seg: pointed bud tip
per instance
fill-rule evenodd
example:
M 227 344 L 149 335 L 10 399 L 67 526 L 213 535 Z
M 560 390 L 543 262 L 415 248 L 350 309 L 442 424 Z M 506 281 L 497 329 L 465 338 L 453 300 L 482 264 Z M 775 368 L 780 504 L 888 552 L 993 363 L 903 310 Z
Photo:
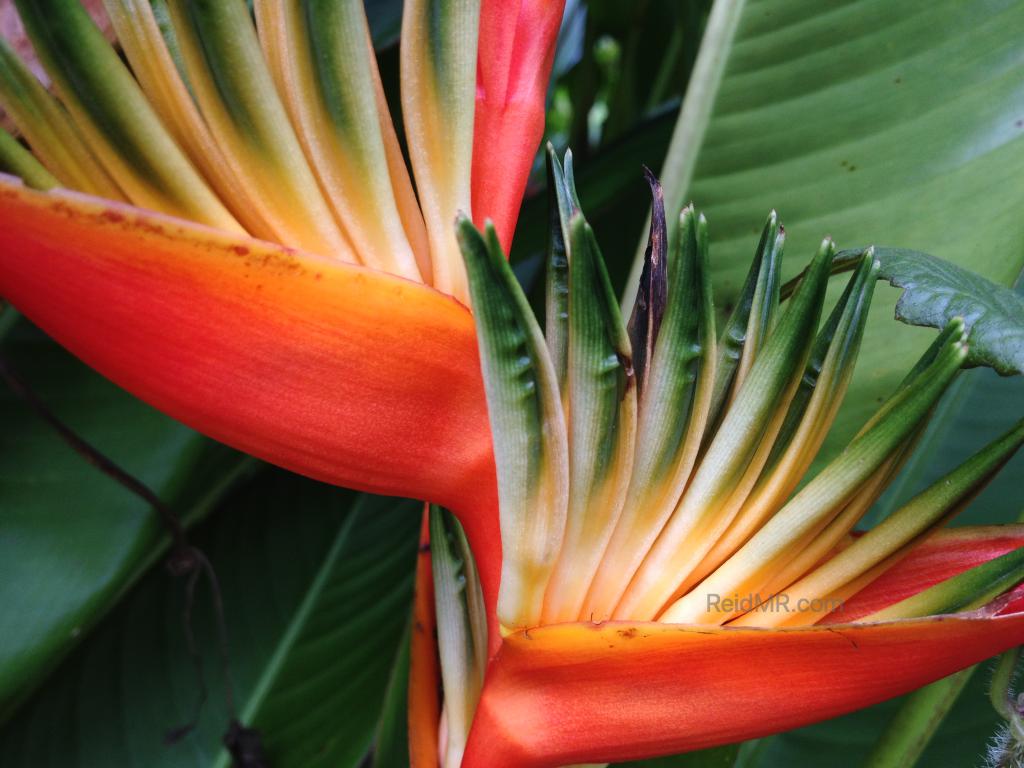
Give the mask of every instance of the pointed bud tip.
M 882 263 L 875 256 L 875 250 L 874 246 L 869 246 L 862 254 L 859 268 L 866 269 L 871 272 L 873 277 L 877 273 Z
M 694 211 L 691 203 L 691 205 L 686 206 L 680 211 L 678 219 L 680 229 L 684 229 L 688 227 L 695 226 L 694 218 Z
M 644 177 L 651 189 L 652 195 L 654 196 L 659 200 L 663 200 L 663 188 L 658 178 L 646 165 L 642 165 L 642 169 Z

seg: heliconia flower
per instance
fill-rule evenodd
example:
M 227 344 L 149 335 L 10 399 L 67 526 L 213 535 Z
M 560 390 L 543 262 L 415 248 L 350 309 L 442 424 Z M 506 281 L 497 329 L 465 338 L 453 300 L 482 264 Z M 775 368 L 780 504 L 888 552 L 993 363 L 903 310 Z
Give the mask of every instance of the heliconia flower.
M 493 457 L 464 271 L 453 225 L 457 211 L 497 220 L 508 243 L 543 127 L 545 94 L 563 1 L 509 2 L 494 0 L 406 1 L 400 52 L 404 132 L 412 169 L 411 177 L 387 106 L 361 1 L 255 0 L 252 16 L 245 0 L 105 0 L 123 60 L 75 0 L 18 0 L 19 15 L 54 89 L 45 89 L 11 47 L 0 40 L 0 103 L 31 150 L 0 130 L 0 170 L 22 178 L 0 177 L 0 295 L 75 354 L 131 392 L 203 433 L 292 470 L 349 488 L 428 499 L 458 510 L 494 507 Z M 499 545 L 492 514 L 466 524 L 479 549 Z M 482 574 L 488 593 L 496 591 L 496 570 Z
M 736 310 L 718 341 L 708 280 L 706 223 L 690 209 L 683 213 L 681 248 L 667 255 L 663 216 L 657 215 L 637 309 L 627 326 L 610 289 L 599 251 L 566 171 L 553 164 L 555 204 L 546 334 L 542 334 L 504 259 L 543 122 L 543 102 L 562 2 L 537 0 L 407 0 L 401 53 L 402 109 L 410 176 L 383 92 L 360 0 L 254 0 L 255 25 L 245 0 L 105 0 L 124 61 L 74 0 L 18 0 L 19 13 L 55 91 L 45 89 L 9 46 L 0 45 L 0 102 L 27 146 L 0 131 L 0 168 L 21 178 L 0 178 L 0 295 L 94 368 L 165 412 L 223 442 L 312 477 L 357 489 L 426 499 L 456 512 L 465 533 L 439 508 L 426 521 L 435 551 L 420 556 L 416 618 L 411 665 L 414 688 L 411 749 L 414 765 L 544 766 L 665 754 L 769 733 L 854 709 L 922 685 L 1022 640 L 1024 620 L 1017 591 L 1024 528 L 936 530 L 962 507 L 1024 439 L 1020 426 L 861 538 L 849 532 L 901 465 L 965 354 L 962 325 L 950 326 L 845 453 L 798 490 L 846 390 L 870 300 L 875 268 L 868 254 L 831 316 L 818 328 L 832 246 L 826 241 L 784 311 L 779 308 L 779 265 L 784 235 L 773 214 Z M 797 615 L 741 607 L 790 592 L 810 597 Z
M 909 457 L 934 407 L 966 359 L 964 323 L 953 320 L 844 451 L 815 473 L 810 468 L 848 388 L 879 267 L 868 248 L 833 309 L 822 319 L 834 245 L 825 238 L 792 295 L 780 303 L 780 268 L 785 232 L 772 211 L 741 295 L 721 334 L 716 333 L 709 274 L 708 223 L 690 205 L 680 213 L 678 248 L 666 254 L 665 218 L 657 181 L 651 239 L 635 309 L 627 324 L 612 291 L 599 249 L 573 189 L 571 157 L 562 168 L 548 149 L 553 211 L 544 333 L 509 267 L 494 228 L 460 220 L 459 239 L 466 263 L 496 460 L 502 556 L 496 615 L 501 642 L 486 665 L 479 657 L 481 607 L 473 608 L 473 558 L 439 513 L 433 516 L 434 556 L 448 565 L 433 571 L 439 629 L 445 712 L 459 715 L 440 722 L 442 766 L 530 768 L 616 761 L 676 753 L 774 733 L 840 714 L 912 690 L 1024 640 L 1024 526 L 942 530 L 1024 443 L 1024 420 L 864 534 L 852 531 Z M 475 566 L 487 571 L 495 551 L 475 551 Z M 475 710 L 471 732 L 463 738 L 465 711 Z M 413 730 L 439 726 L 412 718 Z M 454 740 L 460 761 L 450 760 Z

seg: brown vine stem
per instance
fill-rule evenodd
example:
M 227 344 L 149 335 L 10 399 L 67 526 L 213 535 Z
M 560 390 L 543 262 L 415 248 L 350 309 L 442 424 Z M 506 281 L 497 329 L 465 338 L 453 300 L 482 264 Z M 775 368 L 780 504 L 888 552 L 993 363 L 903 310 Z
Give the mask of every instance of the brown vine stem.
M 199 690 L 199 699 L 192 720 L 168 732 L 165 741 L 173 744 L 196 728 L 208 694 L 202 656 L 193 632 L 193 612 L 198 581 L 204 575 L 210 588 L 216 622 L 225 700 L 230 719 L 223 741 L 237 768 L 266 768 L 269 764 L 264 757 L 258 730 L 243 727 L 237 717 L 230 667 L 230 657 L 222 591 L 214 568 L 204 553 L 189 542 L 179 516 L 145 484 L 124 469 L 62 421 L 33 390 L 16 370 L 6 356 L 0 353 L 0 379 L 82 459 L 142 500 L 156 511 L 171 541 L 171 552 L 165 564 L 174 577 L 187 577 L 182 622 L 187 648 L 196 673 Z

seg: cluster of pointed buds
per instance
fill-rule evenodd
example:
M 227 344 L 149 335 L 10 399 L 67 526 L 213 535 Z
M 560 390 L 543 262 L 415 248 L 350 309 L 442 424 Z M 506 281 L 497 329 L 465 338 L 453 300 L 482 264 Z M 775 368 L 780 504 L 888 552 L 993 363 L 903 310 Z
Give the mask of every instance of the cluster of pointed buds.
M 861 343 L 878 267 L 870 248 L 862 253 L 837 303 L 821 322 L 836 248 L 826 237 L 791 292 L 779 284 L 785 232 L 774 211 L 769 215 L 745 286 L 721 334 L 717 333 L 709 275 L 708 222 L 690 205 L 679 214 L 678 238 L 670 248 L 658 184 L 651 177 L 655 203 L 647 262 L 628 325 L 613 293 L 596 239 L 579 206 L 569 155 L 561 166 L 549 150 L 553 221 L 547 276 L 546 334 L 542 332 L 492 230 L 481 233 L 467 220 L 460 221 L 459 237 L 469 276 L 498 471 L 503 561 L 497 612 L 504 633 L 560 622 L 619 620 L 738 626 L 800 626 L 819 622 L 962 509 L 1024 441 L 1023 422 L 860 537 L 850 534 L 907 460 L 931 412 L 966 358 L 967 344 L 962 321 L 952 321 L 846 449 L 806 480 L 846 392 Z M 865 619 L 930 615 L 985 604 L 1022 580 L 1024 552 L 1016 552 Z
M 561 164 L 548 147 L 551 225 L 546 276 L 546 318 L 543 332 L 492 228 L 480 231 L 464 216 L 457 225 L 474 313 L 497 471 L 502 558 L 495 619 L 506 642 L 552 624 L 594 626 L 613 620 L 631 638 L 643 622 L 720 628 L 808 628 L 816 624 L 885 622 L 977 610 L 996 614 L 1012 602 L 1007 594 L 1024 579 L 1024 549 L 1018 548 L 906 595 L 847 610 L 849 602 L 960 512 L 1024 443 L 1024 420 L 863 534 L 853 530 L 906 463 L 940 399 L 968 357 L 964 322 L 953 319 L 841 453 L 815 468 L 816 459 L 845 396 L 860 348 L 879 268 L 873 249 L 837 254 L 831 239 L 824 238 L 807 268 L 792 283 L 781 284 L 784 230 L 775 212 L 770 212 L 744 286 L 722 330 L 718 333 L 710 279 L 708 223 L 690 204 L 679 213 L 678 235 L 670 242 L 660 186 L 649 172 L 654 204 L 644 268 L 628 324 L 614 294 L 594 232 L 584 217 L 574 185 L 571 154 Z M 469 545 L 454 519 L 436 507 L 431 516 L 435 601 L 444 693 L 440 764 L 458 767 L 470 739 L 478 703 L 494 725 L 500 718 L 487 698 L 488 619 Z M 842 266 L 853 272 L 828 314 L 824 310 L 830 275 Z

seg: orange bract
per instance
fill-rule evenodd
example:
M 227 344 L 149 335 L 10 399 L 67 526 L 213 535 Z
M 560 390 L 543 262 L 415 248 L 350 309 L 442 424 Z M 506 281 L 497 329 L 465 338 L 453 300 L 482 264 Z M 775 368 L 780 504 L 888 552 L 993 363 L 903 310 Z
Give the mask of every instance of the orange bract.
M 486 491 L 493 475 L 490 441 L 471 316 L 465 307 L 429 287 L 366 268 L 344 264 L 75 193 L 30 191 L 8 177 L 0 183 L 0 292 L 41 327 L 93 367 L 158 408 L 213 437 L 272 462 L 324 481 L 375 492 L 426 498 L 460 509 Z
M 1024 637 L 1024 613 L 996 616 L 980 612 L 873 624 L 848 624 L 772 630 L 622 622 L 553 625 L 508 637 L 491 666 L 464 764 L 468 768 L 543 768 L 570 764 L 625 760 L 688 751 L 767 735 L 841 714 L 905 693 L 1015 645 Z M 937 537 L 922 555 L 913 555 L 885 576 L 893 595 L 918 592 L 932 582 L 922 563 L 951 562 L 946 575 L 1024 544 L 1024 526 L 971 529 Z

